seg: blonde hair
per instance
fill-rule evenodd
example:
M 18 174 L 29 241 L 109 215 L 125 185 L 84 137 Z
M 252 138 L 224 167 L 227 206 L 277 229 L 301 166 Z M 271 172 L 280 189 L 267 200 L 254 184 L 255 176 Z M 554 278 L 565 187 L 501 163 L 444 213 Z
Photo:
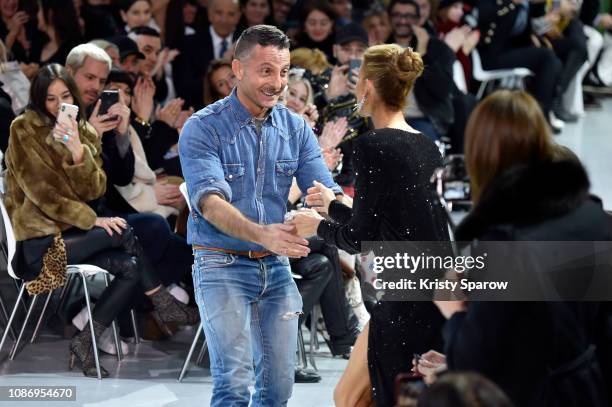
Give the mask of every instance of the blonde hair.
M 385 44 L 373 46 L 367 49 L 364 55 L 363 69 L 364 77 L 372 81 L 379 97 L 388 107 L 398 110 L 403 110 L 408 95 L 413 86 L 416 79 L 422 74 L 424 67 L 421 56 L 410 48 L 403 48 L 396 44 Z
M 290 61 L 292 65 L 309 70 L 311 72 L 315 75 L 320 75 L 322 72 L 331 67 L 331 65 L 328 61 L 326 55 L 318 49 L 312 49 L 301 47 L 290 52 Z
M 487 188 L 497 176 L 507 169 L 518 164 L 529 164 L 545 160 L 553 160 L 556 156 L 561 156 L 565 153 L 554 145 L 545 117 L 536 100 L 526 92 L 513 90 L 499 90 L 486 97 L 474 110 L 468 121 L 465 132 L 465 152 L 467 168 L 471 181 L 472 197 L 476 203 Z
M 287 93 L 288 94 L 290 88 L 298 84 L 302 83 L 306 87 L 308 95 L 306 101 L 306 105 L 313 104 L 314 99 L 312 86 L 309 80 L 299 75 L 290 75 L 288 80 Z

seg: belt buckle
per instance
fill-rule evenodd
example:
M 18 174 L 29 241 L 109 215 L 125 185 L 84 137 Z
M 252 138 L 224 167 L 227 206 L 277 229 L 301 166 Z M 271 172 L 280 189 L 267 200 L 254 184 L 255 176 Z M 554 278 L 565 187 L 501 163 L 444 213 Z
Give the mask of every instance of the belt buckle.
M 252 250 L 249 250 L 248 252 L 248 256 L 250 259 L 254 259 L 254 257 L 252 255 Z

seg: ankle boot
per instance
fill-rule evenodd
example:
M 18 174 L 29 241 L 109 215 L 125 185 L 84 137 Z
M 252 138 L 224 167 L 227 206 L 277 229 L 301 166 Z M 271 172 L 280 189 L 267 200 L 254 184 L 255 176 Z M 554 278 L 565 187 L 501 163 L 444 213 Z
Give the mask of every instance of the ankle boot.
M 172 332 L 166 323 L 174 322 L 180 325 L 193 325 L 199 322 L 199 313 L 196 307 L 190 307 L 178 301 L 163 287 L 158 291 L 149 297 L 155 308 L 152 314 L 154 319 L 165 334 L 172 337 Z
M 69 368 L 71 371 L 75 364 L 76 360 L 78 360 L 85 376 L 92 377 L 97 377 L 97 373 L 92 345 L 91 329 L 88 323 L 82 331 L 74 336 L 70 344 L 70 351 Z M 93 320 L 94 333 L 97 341 L 106 328 L 105 326 Z M 108 371 L 101 366 L 100 365 L 101 377 L 108 377 L 109 375 Z

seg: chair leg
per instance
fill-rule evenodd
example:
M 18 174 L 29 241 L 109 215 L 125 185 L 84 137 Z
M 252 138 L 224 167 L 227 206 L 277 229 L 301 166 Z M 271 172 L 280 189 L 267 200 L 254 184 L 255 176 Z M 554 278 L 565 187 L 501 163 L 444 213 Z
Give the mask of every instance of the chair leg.
M 207 351 L 207 341 L 205 337 L 204 340 L 196 361 L 196 365 L 200 367 L 202 363 Z
M 79 273 L 82 279 L 83 285 L 84 296 L 85 296 L 89 320 L 89 325 L 91 333 L 93 353 L 97 372 L 97 376 L 100 381 L 102 378 L 99 359 L 97 346 L 93 324 L 93 318 L 87 283 L 85 274 L 79 271 Z
M 201 336 L 203 328 L 202 324 L 200 323 L 199 327 L 193 340 L 189 351 L 187 356 L 182 367 L 181 371 L 179 375 L 178 382 L 181 382 L 186 372 L 196 346 L 200 336 Z
M 115 320 L 113 320 L 111 325 L 115 344 L 117 353 L 117 358 L 119 362 L 123 359 L 123 355 L 120 341 L 117 328 L 117 324 Z M 109 280 L 108 273 L 104 273 L 105 286 L 108 287 L 109 285 Z
M 137 321 L 136 316 L 134 309 L 130 309 L 130 314 L 133 332 L 134 334 L 134 343 L 136 344 L 140 344 L 140 338 Z
M 476 96 L 476 100 L 480 100 L 483 96 L 486 86 L 488 82 L 484 81 L 486 82 L 482 82 L 479 88 Z
M 319 308 L 315 305 L 312 312 L 311 319 L 311 338 L 314 338 L 314 350 L 318 352 L 320 348 L 318 333 L 319 323 L 318 324 L 319 318 Z M 315 322 L 313 326 L 312 322 L 313 318 Z
M 5 329 L 9 331 L 14 340 L 16 340 L 16 335 L 14 330 L 12 326 L 10 328 L 8 325 L 9 317 L 4 300 L 0 292 L 0 307 L 5 321 L 7 321 L 7 325 L 6 325 Z
M 316 306 L 312 309 L 311 315 L 310 340 L 308 358 L 312 367 L 316 371 L 318 371 L 314 358 L 315 346 L 316 341 L 317 343 L 317 334 L 318 314 L 316 310 Z
M 14 358 L 17 352 L 21 339 L 23 336 L 26 327 L 35 305 L 39 295 L 35 295 L 31 300 L 26 316 L 16 342 L 15 342 L 10 354 L 9 357 L 10 360 L 14 360 Z
M 54 312 L 54 314 L 57 314 L 65 302 L 67 297 L 68 291 L 73 280 L 73 278 L 72 280 L 73 274 L 68 274 L 67 276 L 67 280 L 60 293 L 58 302 Z
M 54 291 L 50 291 L 47 295 L 43 308 L 39 317 L 30 341 L 30 343 L 34 343 L 36 339 L 43 324 L 43 322 L 51 297 Z
M 302 366 L 305 370 L 308 366 L 304 342 L 303 333 L 301 327 L 302 326 L 298 326 L 298 356 L 301 360 L 302 364 Z
M 24 294 L 25 290 L 25 285 L 22 285 L 10 316 L 7 323 L 7 326 L 3 334 L 2 338 L 0 342 L 0 351 L 1 351 L 8 335 L 10 329 L 12 329 L 12 324 L 16 315 L 21 300 Z
M 17 292 L 20 292 L 21 288 L 23 288 L 24 285 L 22 281 L 21 287 L 19 283 L 16 279 L 13 279 L 13 282 L 15 286 Z M 28 307 L 27 306 L 24 299 L 23 300 L 23 296 L 20 301 L 24 312 L 27 312 Z

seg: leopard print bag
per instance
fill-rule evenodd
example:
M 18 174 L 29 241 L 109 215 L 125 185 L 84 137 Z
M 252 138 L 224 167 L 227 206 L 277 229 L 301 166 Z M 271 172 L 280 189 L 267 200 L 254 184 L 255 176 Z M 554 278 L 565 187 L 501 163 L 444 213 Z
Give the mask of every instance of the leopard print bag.
M 26 289 L 30 295 L 36 295 L 50 292 L 62 286 L 66 283 L 67 277 L 66 273 L 67 259 L 65 244 L 61 234 L 54 235 L 53 243 L 49 247 L 42 260 L 42 266 L 40 274 L 33 280 L 26 282 Z

